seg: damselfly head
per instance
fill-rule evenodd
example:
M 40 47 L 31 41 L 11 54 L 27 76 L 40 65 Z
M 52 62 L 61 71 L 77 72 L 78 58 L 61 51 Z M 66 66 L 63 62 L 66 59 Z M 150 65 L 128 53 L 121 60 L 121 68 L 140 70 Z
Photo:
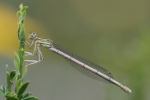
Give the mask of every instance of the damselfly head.
M 36 37 L 36 33 L 35 32 L 31 32 L 33 33 L 30 33 L 29 38 L 30 39 L 32 40 L 33 39 Z

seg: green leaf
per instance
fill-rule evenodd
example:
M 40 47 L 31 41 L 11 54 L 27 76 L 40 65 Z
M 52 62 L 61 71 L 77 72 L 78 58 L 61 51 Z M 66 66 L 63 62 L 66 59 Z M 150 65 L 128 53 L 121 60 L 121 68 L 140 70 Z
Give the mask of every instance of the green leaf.
M 10 78 L 10 74 L 11 73 L 7 72 L 7 84 L 8 88 L 7 86 L 9 93 L 11 90 L 11 86 L 12 86 Z
M 29 6 L 24 6 L 22 10 L 23 13 L 27 11 L 26 10 L 28 7 Z
M 19 7 L 21 12 L 25 12 L 28 7 L 29 6 L 23 6 L 23 4 L 19 4 L 21 5 Z
M 25 64 L 23 71 L 23 75 L 24 73 L 23 78 L 24 78 L 27 72 L 28 68 L 27 64 L 26 66 Z
M 18 93 L 17 97 L 20 97 L 24 92 L 27 88 L 27 87 L 30 82 L 27 82 L 23 84 L 19 90 Z
M 38 98 L 33 96 L 29 96 L 31 97 L 27 97 L 20 100 L 38 100 Z
M 27 11 L 25 10 L 29 7 L 27 6 L 23 6 L 23 4 L 20 4 L 19 9 L 20 7 L 20 11 L 17 12 L 18 17 L 19 15 L 23 15 L 21 14 Z
M 0 88 L 1 91 L 4 95 L 6 93 L 6 89 L 5 86 L 2 85 Z
M 0 88 L 0 95 L 4 96 L 5 94 L 2 88 Z
M 14 62 L 15 66 L 17 70 L 18 74 L 21 74 L 19 73 L 20 67 L 20 59 L 17 53 L 15 53 Z
M 17 94 L 22 84 L 22 79 L 21 78 L 18 80 L 17 81 L 15 89 L 15 91 Z
M 20 41 L 20 43 L 25 44 L 21 42 L 25 42 L 25 32 L 23 24 L 23 22 L 19 27 L 18 37 Z
M 10 72 L 10 80 L 13 80 L 14 79 L 16 75 L 16 71 L 14 70 Z
M 32 95 L 32 93 L 27 93 L 22 97 L 25 98 L 26 98 Z

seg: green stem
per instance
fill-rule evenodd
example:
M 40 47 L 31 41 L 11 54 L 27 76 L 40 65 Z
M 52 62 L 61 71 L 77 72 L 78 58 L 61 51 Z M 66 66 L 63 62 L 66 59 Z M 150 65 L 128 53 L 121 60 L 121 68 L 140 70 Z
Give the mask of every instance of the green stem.
M 25 6 L 22 5 L 22 3 L 19 7 L 20 9 L 21 10 L 17 12 L 18 16 L 19 16 L 18 29 L 18 38 L 20 42 L 18 53 L 20 61 L 19 70 L 18 74 L 19 72 L 18 79 L 22 78 L 23 74 L 23 67 L 24 57 L 24 53 L 25 39 L 25 32 L 24 25 L 24 21 L 26 14 L 26 9 L 29 7 Z

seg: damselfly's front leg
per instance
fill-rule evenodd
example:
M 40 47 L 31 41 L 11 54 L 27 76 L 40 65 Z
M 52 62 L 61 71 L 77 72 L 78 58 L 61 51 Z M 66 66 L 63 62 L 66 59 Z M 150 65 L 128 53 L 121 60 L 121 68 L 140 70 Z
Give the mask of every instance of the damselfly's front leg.
M 25 56 L 31 56 L 38 55 L 38 60 L 24 60 L 24 61 L 29 63 L 27 64 L 28 66 L 39 62 L 43 60 L 44 60 L 44 59 L 41 52 L 39 47 L 40 45 L 39 41 L 35 41 L 35 45 L 34 48 L 33 53 L 29 52 L 25 52 Z M 34 43 L 32 42 L 30 46 L 31 48 Z

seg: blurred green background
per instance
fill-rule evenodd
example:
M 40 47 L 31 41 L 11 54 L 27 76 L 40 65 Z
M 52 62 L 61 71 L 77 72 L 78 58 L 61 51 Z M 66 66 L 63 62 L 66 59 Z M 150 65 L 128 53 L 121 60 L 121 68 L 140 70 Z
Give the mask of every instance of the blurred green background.
M 102 66 L 112 72 L 114 78 L 131 89 L 133 93 L 129 95 L 123 91 L 119 88 L 111 84 L 94 80 L 84 75 L 78 71 L 73 68 L 67 61 L 58 55 L 51 52 L 42 47 L 42 49 L 45 60 L 43 62 L 33 65 L 28 68 L 28 73 L 26 79 L 31 81 L 27 91 L 31 91 L 34 95 L 38 96 L 40 100 L 150 100 L 150 94 L 149 96 L 150 88 L 149 86 L 150 82 L 150 66 L 149 68 L 150 62 L 150 7 L 150 0 L 128 0 L 124 1 L 116 0 L 1 0 L 0 3 L 0 69 L 0 85 L 4 84 L 6 83 L 5 68 L 6 63 L 14 70 L 13 59 L 13 55 L 17 50 L 18 46 L 17 31 L 17 18 L 16 13 L 19 9 L 18 6 L 22 3 L 30 8 L 27 11 L 27 17 L 25 22 L 25 26 L 27 35 L 31 32 L 36 32 L 39 37 L 44 37 L 49 38 L 59 43 L 77 54 L 82 56 Z M 27 49 L 27 51 L 33 51 L 28 49 Z M 1 100 L 5 98 L 0 97 Z

